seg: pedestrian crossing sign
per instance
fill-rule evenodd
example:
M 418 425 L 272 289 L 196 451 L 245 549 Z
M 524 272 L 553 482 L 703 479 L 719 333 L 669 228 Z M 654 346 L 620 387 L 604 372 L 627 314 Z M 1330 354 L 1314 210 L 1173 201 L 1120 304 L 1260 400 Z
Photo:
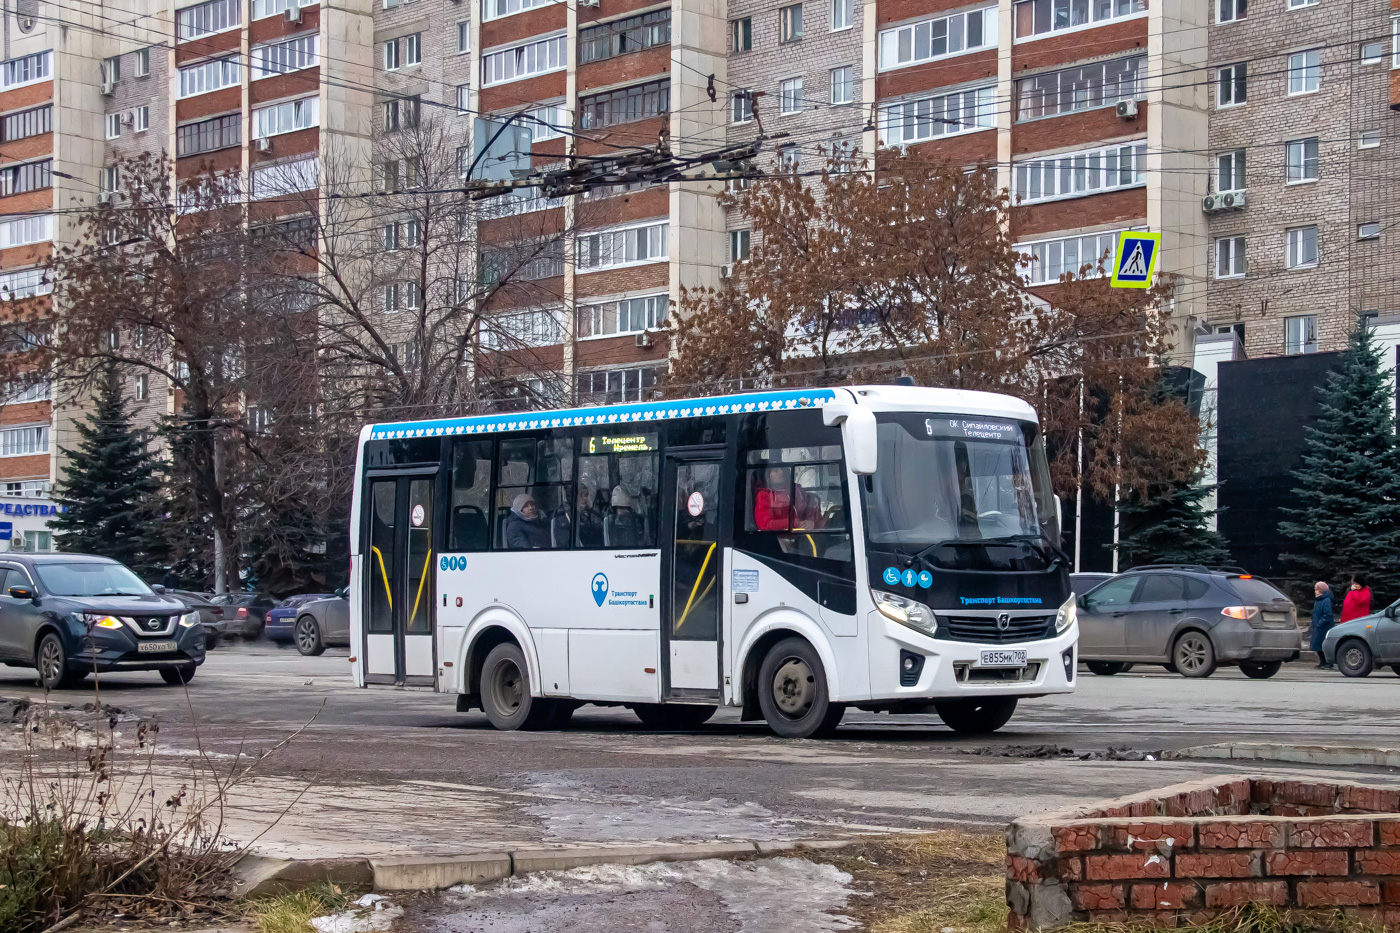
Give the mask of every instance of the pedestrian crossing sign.
M 1151 286 L 1160 249 L 1161 233 L 1125 231 L 1119 234 L 1113 272 L 1110 283 L 1112 287 L 1146 289 Z

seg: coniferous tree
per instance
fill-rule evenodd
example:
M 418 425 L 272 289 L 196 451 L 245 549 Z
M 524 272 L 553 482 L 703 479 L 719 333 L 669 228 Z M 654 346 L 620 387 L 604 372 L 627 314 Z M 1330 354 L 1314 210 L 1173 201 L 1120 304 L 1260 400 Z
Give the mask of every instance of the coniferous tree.
M 1300 468 L 1292 473 L 1298 485 L 1292 490 L 1296 507 L 1283 509 L 1288 518 L 1279 524 L 1279 532 L 1299 545 L 1293 553 L 1282 555 L 1284 560 L 1308 574 L 1309 578 L 1343 582 L 1358 573 L 1367 576 L 1376 595 L 1373 605 L 1383 605 L 1400 594 L 1400 472 L 1396 463 L 1394 383 L 1391 374 L 1381 369 L 1379 353 L 1366 326 L 1358 328 L 1330 375 L 1322 395 L 1319 416 L 1308 437 Z
M 110 368 L 99 383 L 93 411 L 74 426 L 81 440 L 75 449 L 61 449 L 68 460 L 67 469 L 56 485 L 54 499 L 65 508 L 51 523 L 60 550 L 100 555 L 118 560 L 150 579 L 158 578 L 167 557 L 161 530 L 160 460 L 151 452 L 146 438 L 133 428 L 116 369 Z
M 1119 540 L 1120 568 L 1150 563 L 1193 563 L 1213 566 L 1229 563 L 1230 555 L 1226 540 L 1207 524 L 1214 510 L 1207 509 L 1203 501 L 1213 488 L 1192 483 L 1181 483 L 1163 490 L 1154 490 L 1145 498 L 1133 493 L 1120 507 L 1120 522 L 1134 530 Z

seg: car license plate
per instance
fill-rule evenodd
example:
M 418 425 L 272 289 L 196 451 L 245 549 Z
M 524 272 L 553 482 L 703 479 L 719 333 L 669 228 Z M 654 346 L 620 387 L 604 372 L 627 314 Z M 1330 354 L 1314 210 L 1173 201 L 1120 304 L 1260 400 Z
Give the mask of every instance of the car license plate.
M 1027 650 L 985 650 L 980 652 L 979 667 L 1027 667 Z
M 172 652 L 177 650 L 177 644 L 173 641 L 159 641 L 155 642 L 138 642 L 138 653 L 153 653 Z

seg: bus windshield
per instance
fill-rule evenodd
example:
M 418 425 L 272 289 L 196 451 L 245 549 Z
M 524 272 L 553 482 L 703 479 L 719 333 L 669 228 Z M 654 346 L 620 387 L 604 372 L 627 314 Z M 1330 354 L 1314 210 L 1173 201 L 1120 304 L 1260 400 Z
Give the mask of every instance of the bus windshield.
M 868 541 L 904 552 L 918 553 L 949 569 L 1044 569 L 1055 557 L 1059 544 L 1058 512 L 1051 487 L 1043 442 L 1036 424 L 1008 419 L 925 413 L 892 412 L 877 414 L 878 468 L 866 488 L 865 507 Z

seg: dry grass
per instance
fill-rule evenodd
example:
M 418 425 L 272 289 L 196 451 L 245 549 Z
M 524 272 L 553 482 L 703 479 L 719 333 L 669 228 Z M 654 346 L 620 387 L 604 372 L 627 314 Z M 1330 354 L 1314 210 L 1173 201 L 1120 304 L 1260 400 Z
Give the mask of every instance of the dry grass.
M 346 908 L 351 898 L 340 887 L 327 884 L 319 884 L 303 890 L 253 900 L 246 903 L 246 915 L 259 933 L 309 933 L 313 929 L 310 924 L 311 919 L 339 912 Z

